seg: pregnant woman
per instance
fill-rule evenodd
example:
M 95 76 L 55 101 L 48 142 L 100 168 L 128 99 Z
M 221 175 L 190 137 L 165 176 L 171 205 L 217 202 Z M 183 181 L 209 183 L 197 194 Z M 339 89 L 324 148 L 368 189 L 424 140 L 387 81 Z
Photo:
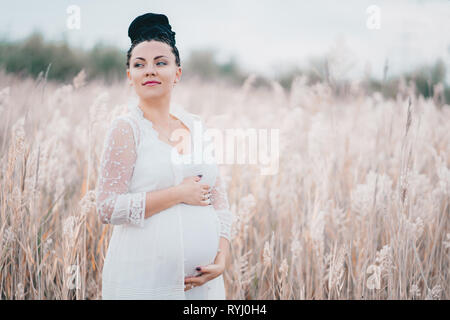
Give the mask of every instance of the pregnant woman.
M 194 151 L 204 142 L 193 137 L 201 136 L 204 130 L 203 123 L 198 116 L 188 112 L 182 107 L 171 102 L 172 89 L 181 77 L 180 59 L 173 32 L 166 15 L 148 13 L 135 18 L 127 30 L 132 43 L 127 56 L 127 76 L 139 99 L 137 103 L 130 105 L 127 113 L 115 118 L 108 130 L 101 159 L 96 194 L 97 210 L 102 223 L 114 225 L 102 272 L 102 299 L 225 299 L 225 292 L 223 275 L 229 255 L 231 217 L 225 187 L 216 162 L 194 161 Z

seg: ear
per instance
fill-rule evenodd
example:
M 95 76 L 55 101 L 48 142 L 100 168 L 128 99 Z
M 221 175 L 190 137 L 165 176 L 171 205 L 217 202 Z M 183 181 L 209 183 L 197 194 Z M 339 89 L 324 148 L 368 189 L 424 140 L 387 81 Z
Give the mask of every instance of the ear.
M 179 82 L 181 78 L 182 72 L 182 68 L 180 67 L 177 68 L 176 76 L 174 82 L 175 83 Z
M 129 68 L 127 68 L 127 72 L 126 70 L 129 85 L 132 86 L 133 86 L 133 83 L 132 82 Z

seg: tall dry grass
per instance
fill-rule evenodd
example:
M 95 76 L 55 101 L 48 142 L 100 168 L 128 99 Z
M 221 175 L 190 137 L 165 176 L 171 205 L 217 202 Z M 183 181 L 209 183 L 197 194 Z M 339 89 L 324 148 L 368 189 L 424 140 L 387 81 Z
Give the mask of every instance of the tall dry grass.
M 252 85 L 253 78 L 249 78 L 242 88 L 235 89 L 220 85 L 195 82 L 179 84 L 174 93 L 174 100 L 182 103 L 191 111 L 201 115 L 208 125 L 220 128 L 280 128 L 280 163 L 278 175 L 263 176 L 256 165 L 223 165 L 227 180 L 230 205 L 235 216 L 230 264 L 225 273 L 227 299 L 446 299 L 450 297 L 449 278 L 450 258 L 449 201 L 450 179 L 449 135 L 450 109 L 448 104 L 439 109 L 433 101 L 414 97 L 414 88 L 406 86 L 394 100 L 386 101 L 379 94 L 369 95 L 356 82 L 345 97 L 336 97 L 326 84 L 308 86 L 303 78 L 296 78 L 289 94 L 274 82 L 272 90 L 255 89 Z M 102 267 L 112 227 L 100 223 L 94 204 L 94 191 L 105 130 L 112 119 L 124 111 L 129 91 L 124 83 L 106 87 L 97 83 L 84 84 L 82 73 L 71 84 L 59 85 L 46 82 L 44 77 L 34 81 L 0 74 L 1 189 L 0 194 L 0 294 L 2 299 L 100 299 Z

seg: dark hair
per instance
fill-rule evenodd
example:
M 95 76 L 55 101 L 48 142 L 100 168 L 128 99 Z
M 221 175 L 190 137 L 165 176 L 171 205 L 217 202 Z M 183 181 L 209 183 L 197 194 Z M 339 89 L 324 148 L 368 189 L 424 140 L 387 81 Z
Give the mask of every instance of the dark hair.
M 165 43 L 167 43 L 172 48 L 172 52 L 175 56 L 175 61 L 177 66 L 180 67 L 181 65 L 180 61 L 179 52 L 175 44 L 162 33 L 155 35 L 143 35 L 139 37 L 134 41 L 132 43 L 130 48 L 127 53 L 127 60 L 126 65 L 128 69 L 132 51 L 136 45 L 137 46 L 140 43 L 145 41 L 149 41 L 153 40 L 158 41 Z

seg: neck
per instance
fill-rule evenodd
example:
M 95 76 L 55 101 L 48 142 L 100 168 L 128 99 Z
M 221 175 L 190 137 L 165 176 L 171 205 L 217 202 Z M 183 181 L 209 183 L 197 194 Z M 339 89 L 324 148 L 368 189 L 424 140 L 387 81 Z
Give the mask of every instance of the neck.
M 144 113 L 144 117 L 148 119 L 152 122 L 160 126 L 164 127 L 166 126 L 170 116 L 170 97 L 157 101 L 153 100 L 147 100 L 139 99 L 138 105 Z

